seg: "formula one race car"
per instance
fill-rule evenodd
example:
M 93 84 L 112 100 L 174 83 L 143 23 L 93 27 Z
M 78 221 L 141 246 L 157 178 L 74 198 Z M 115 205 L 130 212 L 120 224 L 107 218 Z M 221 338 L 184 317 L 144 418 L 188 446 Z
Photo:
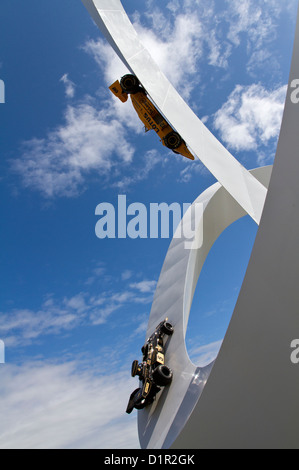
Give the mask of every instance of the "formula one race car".
M 135 75 L 127 74 L 121 78 L 121 80 L 113 83 L 109 88 L 113 94 L 119 98 L 122 102 L 126 102 L 128 98 L 128 95 L 130 95 L 132 103 L 140 119 L 143 123 L 146 131 L 153 129 L 158 134 L 163 145 L 170 149 L 174 152 L 182 155 L 194 161 L 194 157 L 187 148 L 186 144 L 179 134 L 174 130 L 149 99 L 146 92 Z
M 165 335 L 169 336 L 173 334 L 173 328 L 167 318 L 159 324 L 152 335 L 147 340 L 145 344 L 141 349 L 143 356 L 142 364 L 137 360 L 133 361 L 131 373 L 132 377 L 139 376 L 139 378 L 142 383 L 142 387 L 135 389 L 132 393 L 130 397 L 126 411 L 127 413 L 131 413 L 134 408 L 141 409 L 150 404 L 154 401 L 156 394 L 160 391 L 162 387 L 170 384 L 173 376 L 172 370 L 164 364 L 164 344 L 163 339 Z

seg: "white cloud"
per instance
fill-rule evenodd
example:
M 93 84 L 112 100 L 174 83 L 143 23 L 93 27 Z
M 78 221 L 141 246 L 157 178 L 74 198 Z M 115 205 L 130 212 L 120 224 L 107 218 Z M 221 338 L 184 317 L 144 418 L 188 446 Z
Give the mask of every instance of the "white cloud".
M 43 139 L 33 139 L 24 143 L 24 151 L 21 157 L 15 160 L 13 164 L 13 170 L 19 174 L 25 187 L 40 191 L 46 197 L 51 198 L 59 196 L 76 196 L 84 186 L 86 176 L 91 174 L 101 176 L 107 176 L 116 165 L 130 163 L 133 157 L 134 149 L 127 141 L 124 126 L 113 116 L 113 110 L 108 106 L 102 109 L 98 110 L 90 104 L 85 103 L 77 106 L 68 106 L 65 115 L 65 123 L 52 131 Z
M 79 314 L 86 312 L 86 311 L 88 307 L 86 303 L 85 296 L 83 293 L 80 293 L 68 299 L 66 297 L 63 302 L 65 306 L 69 309 L 75 310 Z
M 228 61 L 232 51 L 232 45 L 224 43 L 217 38 L 216 30 L 209 32 L 209 44 L 210 52 L 208 57 L 209 61 L 209 65 L 215 66 L 227 69 L 229 64 L 228 65 Z
M 75 94 L 75 84 L 68 78 L 68 74 L 64 74 L 61 78 L 60 81 L 64 83 L 65 87 L 65 93 L 67 98 L 73 98 Z
M 30 344 L 42 335 L 55 334 L 59 334 L 72 329 L 79 325 L 82 319 L 78 311 L 60 305 L 50 304 L 46 301 L 39 310 L 35 311 L 28 309 L 15 309 L 8 313 L 1 314 L 0 321 L 0 329 L 2 338 L 4 338 L 6 346 L 10 347 Z
M 97 297 L 90 298 L 90 311 L 89 316 L 90 320 L 93 325 L 98 325 L 106 323 L 111 314 L 123 307 L 132 304 L 141 304 L 145 305 L 152 302 L 153 294 L 153 288 L 145 285 L 142 290 L 142 282 L 140 288 L 137 287 L 138 293 L 137 295 L 135 291 L 136 287 L 133 283 L 129 285 L 130 289 L 119 292 L 105 292 Z
M 282 2 L 279 0 L 269 0 L 266 2 L 263 0 L 245 0 L 241 2 L 237 0 L 226 0 L 226 10 L 223 18 L 226 22 L 228 26 L 227 38 L 235 48 L 239 47 L 243 40 L 246 48 L 243 52 L 243 56 L 247 59 L 248 63 L 247 70 L 254 77 L 257 71 L 268 74 L 269 70 L 279 72 L 280 66 L 275 56 L 275 49 L 273 52 L 273 44 L 276 39 L 279 28 L 281 16 L 287 13 L 293 23 L 295 17 L 294 12 L 297 2 L 296 0 L 291 0 L 288 2 Z M 267 63 L 265 62 L 266 57 Z
M 194 348 L 189 352 L 192 362 L 198 366 L 203 367 L 206 365 L 210 364 L 213 360 L 215 360 L 217 356 L 221 346 L 223 340 L 219 340 L 211 343 Z
M 155 149 L 145 152 L 143 159 L 143 166 L 136 171 L 132 172 L 132 174 L 125 176 L 113 183 L 113 186 L 117 188 L 122 191 L 127 190 L 134 184 L 140 181 L 145 180 L 151 171 L 155 168 L 157 164 L 163 165 L 165 160 L 163 160 L 159 153 Z
M 140 281 L 142 282 L 131 283 L 127 289 L 118 290 L 104 290 L 95 296 L 89 292 L 80 292 L 70 297 L 65 297 L 61 299 L 56 299 L 50 296 L 42 303 L 41 307 L 35 310 L 26 308 L 14 309 L 7 312 L 1 312 L 0 319 L 0 336 L 4 341 L 6 346 L 12 347 L 27 346 L 47 335 L 57 335 L 66 333 L 82 326 L 101 325 L 106 323 L 111 315 L 115 312 L 130 305 L 146 305 L 152 302 L 156 281 Z M 85 282 L 84 285 L 89 284 Z
M 130 287 L 137 290 L 142 293 L 147 293 L 154 292 L 157 283 L 158 282 L 154 281 L 145 280 L 143 281 L 132 283 L 131 282 Z
M 267 9 L 263 9 L 258 5 L 258 1 L 254 3 L 250 0 L 245 0 L 241 2 L 237 2 L 236 0 L 231 0 L 227 14 L 227 18 L 229 22 L 229 27 L 228 38 L 235 46 L 239 45 L 241 40 L 240 37 L 241 33 L 249 33 L 254 36 L 252 40 L 258 41 L 259 45 L 263 39 L 269 34 L 269 27 L 272 25 L 269 19 L 262 21 L 263 13 Z
M 188 98 L 191 90 L 198 81 L 198 71 L 196 68 L 196 61 L 202 54 L 202 28 L 201 23 L 196 14 L 190 15 L 189 13 L 177 15 L 173 21 L 166 17 L 158 8 L 150 9 L 145 15 L 150 23 L 150 27 L 146 27 L 137 12 L 134 16 L 133 24 L 138 34 L 141 41 L 148 50 L 161 69 L 175 86 L 180 88 L 180 91 L 184 97 Z M 84 45 L 84 50 L 92 55 L 104 74 L 104 78 L 109 85 L 128 71 L 111 47 L 111 46 L 101 39 L 97 41 L 91 40 Z M 188 79 L 193 75 L 193 83 Z
M 84 282 L 85 285 L 91 285 L 97 281 L 97 280 L 102 282 L 104 278 L 105 279 L 109 279 L 110 276 L 107 273 L 105 264 L 101 262 L 97 262 L 95 267 L 91 270 L 91 275 Z
M 33 362 L 17 366 L 6 364 L 1 368 L 0 395 L 0 411 L 1 415 L 0 432 L 0 448 L 5 449 L 56 449 L 93 449 L 107 449 L 140 448 L 137 433 L 136 415 L 128 416 L 125 412 L 129 396 L 135 386 L 128 378 L 128 374 L 121 371 L 114 375 L 102 375 L 93 373 L 90 369 L 75 363 L 59 363 Z
M 293 16 L 294 7 L 297 2 L 294 0 L 287 2 L 282 2 L 279 0 L 267 0 L 267 3 L 263 0 L 244 0 L 240 2 L 237 0 L 226 0 L 227 8 L 224 16 L 229 25 L 228 36 L 229 40 L 237 47 L 240 43 L 244 32 L 248 48 L 254 50 L 259 49 L 267 45 L 276 38 L 278 23 L 278 18 L 285 12 Z
M 128 270 L 126 270 L 122 272 L 121 277 L 122 280 L 127 280 L 131 278 L 133 274 L 132 271 Z
M 210 173 L 209 172 L 205 166 L 197 159 L 195 161 L 186 165 L 180 172 L 179 176 L 178 181 L 182 183 L 188 183 L 194 175 L 198 175 L 200 176 L 207 175 Z
M 216 113 L 214 117 L 214 126 L 220 133 L 222 139 L 232 150 L 257 150 L 259 146 L 264 145 L 276 140 L 279 134 L 284 106 L 286 91 L 286 85 L 273 90 L 269 91 L 260 85 L 255 84 L 250 86 L 245 86 L 237 85 L 226 102 Z
M 157 13 L 152 15 L 153 24 L 157 28 L 155 32 L 145 28 L 139 23 L 134 24 L 142 42 L 152 55 L 154 59 L 175 87 L 179 88 L 182 95 L 187 99 L 193 86 L 189 82 L 188 77 L 193 74 L 193 80 L 198 78 L 198 71 L 196 67 L 197 59 L 202 56 L 202 47 L 203 43 L 202 38 L 202 26 L 196 14 L 192 15 L 183 14 L 177 15 L 170 31 L 170 27 L 168 24 L 168 33 L 163 21 L 158 24 L 155 20 L 159 14 Z M 161 31 L 165 32 L 161 39 Z
M 83 49 L 86 53 L 90 54 L 97 64 L 101 69 L 104 75 L 104 79 L 108 86 L 120 77 L 128 72 L 128 70 L 114 51 L 110 45 L 106 40 L 100 38 L 97 40 L 90 39 L 84 44 Z
M 271 77 L 276 76 L 280 76 L 280 65 L 277 59 L 273 53 L 265 48 L 253 51 L 247 64 L 247 70 L 250 76 L 255 78 L 259 76 L 262 72 L 263 74 L 268 73 Z
M 176 86 L 188 84 L 191 90 L 196 83 L 190 83 L 201 68 L 200 64 L 204 63 L 229 70 L 229 60 L 232 54 L 239 46 L 244 38 L 246 48 L 245 53 L 250 64 L 249 70 L 253 73 L 255 65 L 260 66 L 260 62 L 256 63 L 257 59 L 261 59 L 262 51 L 273 56 L 271 45 L 276 38 L 281 15 L 287 12 L 294 22 L 296 6 L 296 0 L 290 0 L 290 2 L 282 2 L 278 0 L 270 0 L 266 2 L 262 0 L 245 0 L 241 2 L 237 0 L 227 0 L 222 8 L 215 2 L 206 3 L 199 0 L 186 0 L 180 3 L 175 0 L 168 2 L 167 7 L 172 14 L 166 18 L 160 9 L 151 3 L 148 6 L 146 17 L 151 20 L 151 33 L 147 32 L 144 26 L 139 29 L 144 41 L 149 47 L 157 61 Z M 135 26 L 137 30 L 141 22 L 137 15 L 135 22 Z M 274 65 L 278 66 L 274 59 Z

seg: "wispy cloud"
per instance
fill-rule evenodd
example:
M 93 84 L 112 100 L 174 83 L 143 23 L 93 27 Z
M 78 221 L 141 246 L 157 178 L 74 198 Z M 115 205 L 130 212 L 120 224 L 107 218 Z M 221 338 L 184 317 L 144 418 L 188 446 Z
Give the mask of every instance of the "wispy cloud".
M 2 338 L 4 338 L 6 346 L 11 347 L 30 344 L 42 335 L 55 334 L 59 334 L 72 329 L 79 325 L 82 320 L 82 315 L 78 309 L 69 307 L 62 304 L 56 304 L 51 300 L 44 302 L 40 309 L 35 311 L 30 309 L 14 309 L 6 313 L 1 313 L 0 320 L 0 329 Z
M 61 78 L 60 81 L 64 83 L 65 87 L 65 93 L 67 98 L 73 98 L 75 94 L 75 84 L 69 79 L 68 74 L 64 74 Z
M 250 71 L 254 72 L 254 65 L 253 56 L 258 59 L 263 51 L 269 54 L 273 42 L 276 38 L 280 15 L 287 13 L 294 20 L 297 1 L 283 2 L 276 0 L 270 0 L 266 3 L 262 0 L 246 0 L 242 2 L 235 0 L 227 0 L 220 8 L 216 1 L 206 3 L 196 0 L 180 2 L 174 0 L 167 3 L 167 8 L 171 14 L 166 17 L 162 10 L 153 2 L 148 2 L 146 12 L 142 20 L 137 12 L 134 16 L 134 25 L 141 37 L 143 42 L 150 51 L 157 62 L 173 83 L 181 89 L 187 98 L 190 92 L 200 81 L 200 65 L 207 64 L 222 69 L 229 69 L 230 60 L 232 55 L 244 40 L 246 54 L 244 58 L 250 63 Z M 148 21 L 145 26 L 145 17 Z
M 219 131 L 222 139 L 232 150 L 255 150 L 272 142 L 276 143 L 280 129 L 287 87 L 283 86 L 273 90 L 267 90 L 260 85 L 243 86 L 237 85 L 226 102 L 216 113 L 214 117 L 214 128 Z
M 221 346 L 223 340 L 219 340 L 211 343 L 199 346 L 194 348 L 189 351 L 190 357 L 194 364 L 195 364 L 202 367 L 209 364 L 216 359 L 217 356 Z
M 152 302 L 156 281 L 146 280 L 137 282 L 131 282 L 127 288 L 103 290 L 99 293 L 95 294 L 89 291 L 82 291 L 68 297 L 56 298 L 50 294 L 38 309 L 19 308 L 5 312 L 1 312 L 0 319 L 0 336 L 5 342 L 6 346 L 15 347 L 30 345 L 45 336 L 64 334 L 83 326 L 102 325 L 108 322 L 112 314 L 122 309 L 137 305 L 147 305 Z M 85 286 L 90 284 L 84 282 Z
M 194 175 L 200 176 L 204 176 L 209 174 L 209 172 L 206 168 L 199 160 L 196 160 L 190 164 L 186 165 L 180 172 L 179 176 L 178 181 L 182 183 L 188 183 Z
M 124 281 L 129 279 L 131 278 L 133 274 L 132 271 L 128 270 L 124 270 L 126 271 L 123 271 L 121 275 L 121 279 Z
M 120 292 L 105 292 L 97 297 L 92 297 L 90 300 L 90 309 L 89 318 L 92 324 L 99 325 L 106 323 L 111 314 L 124 307 L 135 304 L 146 305 L 151 303 L 153 298 L 153 286 L 147 281 L 143 284 L 142 282 L 134 284 L 135 283 L 130 284 L 129 288 Z
M 142 167 L 137 170 L 139 171 L 134 171 L 127 175 L 125 175 L 120 179 L 118 179 L 111 185 L 122 191 L 127 190 L 137 183 L 146 179 L 152 171 L 156 168 L 158 164 L 164 165 L 163 159 L 159 153 L 156 149 L 151 149 L 153 150 L 146 151 L 143 157 L 143 163 Z
M 91 104 L 86 103 L 75 106 L 68 106 L 65 113 L 65 123 L 50 131 L 44 139 L 32 139 L 24 143 L 22 156 L 13 162 L 13 170 L 19 174 L 25 187 L 37 190 L 48 198 L 63 196 L 70 197 L 78 195 L 84 188 L 87 175 L 108 176 L 114 167 L 120 164 L 126 165 L 131 162 L 134 152 L 134 147 L 128 142 L 123 125 L 116 119 L 109 105 L 99 110 Z
M 128 374 L 119 371 L 114 375 L 110 374 L 102 375 L 79 363 L 73 362 L 62 363 L 56 362 L 28 362 L 19 366 L 6 364 L 1 371 L 0 392 L 0 411 L 2 418 L 0 428 L 0 448 L 46 449 L 99 448 L 108 449 L 139 448 L 136 424 L 136 416 L 129 417 L 125 412 L 129 396 L 132 391 L 132 384 L 128 378 Z
M 133 289 L 135 289 L 142 293 L 153 293 L 156 286 L 156 281 L 151 281 L 146 280 L 138 282 L 132 283 L 131 282 L 130 287 Z
M 192 89 L 198 81 L 198 69 L 196 68 L 197 60 L 203 53 L 203 48 L 202 37 L 203 33 L 201 23 L 196 14 L 192 15 L 184 14 L 177 15 L 173 23 L 166 26 L 159 11 L 156 10 L 147 16 L 151 18 L 151 23 L 154 29 L 146 28 L 139 21 L 135 21 L 134 25 L 139 35 L 142 42 L 151 53 L 154 59 L 167 76 L 176 88 L 177 87 L 185 98 L 189 98 Z M 190 76 L 194 77 L 192 81 L 187 80 Z M 156 20 L 160 17 L 160 21 Z

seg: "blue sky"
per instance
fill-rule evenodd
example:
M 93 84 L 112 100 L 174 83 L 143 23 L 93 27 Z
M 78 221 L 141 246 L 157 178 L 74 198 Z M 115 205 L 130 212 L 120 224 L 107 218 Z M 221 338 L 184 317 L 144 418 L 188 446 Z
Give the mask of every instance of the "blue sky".
M 100 239 L 95 236 L 96 206 L 104 201 L 117 206 L 118 195 L 126 195 L 127 203 L 142 202 L 147 208 L 152 202 L 190 203 L 216 180 L 199 161 L 192 162 L 167 150 L 152 132 L 144 134 L 142 125 L 129 103 L 118 103 L 107 87 L 127 71 L 92 21 L 80 0 L 53 0 L 37 1 L 3 0 L 1 6 L 0 54 L 0 78 L 5 84 L 5 103 L 0 104 L 1 248 L 0 337 L 5 343 L 6 363 L 0 365 L 0 447 L 53 448 L 139 448 L 135 413 L 129 416 L 125 413 L 128 397 L 136 385 L 130 374 L 131 360 L 139 358 L 155 287 L 171 239 Z M 165 2 L 124 0 L 123 4 L 144 43 L 169 79 L 207 126 L 247 169 L 273 163 L 282 115 L 294 36 L 297 1 L 227 0 L 169 0 Z M 215 357 L 223 338 L 239 292 L 256 233 L 255 223 L 246 217 L 224 232 L 211 250 L 199 281 L 191 311 L 187 334 L 187 350 L 196 364 L 205 363 Z

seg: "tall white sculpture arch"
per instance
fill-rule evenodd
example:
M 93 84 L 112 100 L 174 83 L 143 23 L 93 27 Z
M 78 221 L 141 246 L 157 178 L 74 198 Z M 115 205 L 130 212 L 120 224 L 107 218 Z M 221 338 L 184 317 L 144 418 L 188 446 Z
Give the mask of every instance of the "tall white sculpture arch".
M 299 232 L 299 101 L 294 99 L 294 81 L 299 79 L 299 11 L 289 81 L 281 129 L 276 154 L 264 209 L 249 263 L 233 315 L 220 350 L 206 385 L 186 425 L 172 445 L 175 448 L 244 448 L 299 449 L 299 367 L 291 361 L 291 343 L 294 338 L 299 338 L 299 252 L 298 248 Z
M 167 448 L 173 443 L 188 420 L 203 390 L 212 368 L 213 363 L 203 367 L 196 367 L 191 361 L 186 350 L 185 339 L 188 320 L 194 293 L 199 276 L 207 256 L 215 241 L 228 226 L 247 214 L 218 182 L 205 191 L 194 201 L 193 206 L 202 206 L 202 219 L 195 217 L 195 211 L 190 208 L 193 217 L 192 225 L 202 241 L 202 245 L 198 248 L 196 234 L 193 242 L 196 249 L 186 249 L 186 243 L 191 243 L 182 235 L 188 232 L 183 228 L 190 225 L 190 218 L 188 212 L 184 216 L 171 243 L 165 259 L 156 290 L 150 314 L 146 337 L 150 336 L 157 325 L 167 317 L 174 328 L 174 332 L 167 346 L 167 364 L 174 372 L 173 382 L 170 387 L 165 387 L 159 398 L 152 406 L 138 412 L 138 422 L 140 443 L 143 448 Z M 269 183 L 272 167 L 263 167 L 251 172 L 266 188 Z
M 165 387 L 158 400 L 137 414 L 141 446 L 145 448 L 197 448 L 240 447 L 299 448 L 298 428 L 299 422 L 299 372 L 290 359 L 290 345 L 293 339 L 299 336 L 299 252 L 298 248 L 299 232 L 299 157 L 299 102 L 294 98 L 294 85 L 299 79 L 299 19 L 297 24 L 289 86 L 277 152 L 268 192 L 265 188 L 269 182 L 269 168 L 255 170 L 250 173 L 222 146 L 194 114 L 164 76 L 140 42 L 119 0 L 82 0 L 96 23 L 130 71 L 136 74 L 156 105 L 219 182 L 203 193 L 197 201 L 203 204 L 204 234 L 202 248 L 192 251 L 185 250 L 184 239 L 174 238 L 167 254 L 155 295 L 148 326 L 147 336 L 153 331 L 158 322 L 168 316 L 176 329 L 167 346 L 167 363 L 174 369 L 174 379 L 170 387 Z M 189 359 L 185 347 L 185 335 L 191 303 L 198 275 L 211 245 L 226 225 L 247 213 L 260 225 L 249 264 L 233 316 L 216 361 L 205 368 L 196 368 Z

